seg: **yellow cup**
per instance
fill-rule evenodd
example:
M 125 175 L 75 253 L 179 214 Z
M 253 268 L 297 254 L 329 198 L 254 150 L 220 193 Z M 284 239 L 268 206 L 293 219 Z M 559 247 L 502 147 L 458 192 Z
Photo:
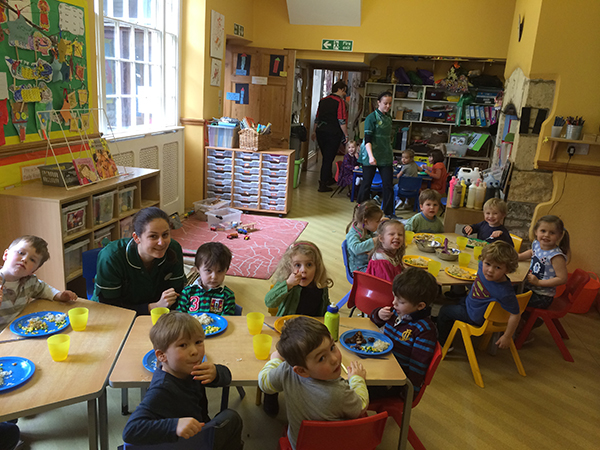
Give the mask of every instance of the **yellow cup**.
M 269 358 L 272 342 L 272 338 L 270 335 L 262 334 L 256 334 L 253 338 L 253 347 L 256 358 L 260 360 L 265 360 Z
M 151 317 L 153 325 L 156 324 L 157 320 L 159 319 L 159 317 L 170 312 L 169 308 L 163 307 L 158 307 L 151 310 Z
M 76 307 L 78 308 L 73 308 L 68 311 L 68 314 L 71 326 L 74 331 L 84 331 L 86 328 L 89 315 L 89 311 L 88 308 L 80 307 Z
M 53 360 L 58 362 L 63 361 L 67 358 L 70 344 L 70 335 L 61 334 L 50 336 L 47 340 L 47 342 L 50 354 Z
M 256 335 L 260 334 L 263 326 L 264 320 L 264 314 L 256 312 L 252 312 L 247 314 L 247 323 L 249 331 L 251 335 Z
M 479 260 L 479 258 L 482 252 L 483 247 L 479 246 L 475 246 L 473 250 L 475 260 Z
M 412 231 L 405 231 L 405 243 L 406 245 L 410 245 L 412 242 L 414 236 L 414 232 Z
M 440 243 L 441 244 L 443 244 L 445 240 L 445 236 L 441 234 L 437 234 L 435 235 L 434 236 L 434 240 Z
M 459 236 L 458 238 L 457 236 L 457 243 L 459 250 L 463 251 L 466 247 L 468 242 L 468 238 L 463 236 Z
M 461 267 L 467 267 L 469 263 L 471 258 L 471 254 L 463 252 L 462 251 L 459 255 L 458 259 L 460 268 Z
M 441 262 L 435 260 L 431 260 L 428 262 L 428 266 L 427 268 L 428 272 L 434 276 L 436 278 L 441 268 Z

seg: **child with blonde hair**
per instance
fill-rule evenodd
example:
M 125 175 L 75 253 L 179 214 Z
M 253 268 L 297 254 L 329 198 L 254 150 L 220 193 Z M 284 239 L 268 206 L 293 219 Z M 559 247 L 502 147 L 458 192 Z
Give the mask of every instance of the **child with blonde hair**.
M 388 281 L 393 282 L 396 275 L 399 275 L 403 269 L 402 259 L 405 252 L 405 232 L 403 224 L 396 220 L 387 220 L 379 224 L 377 232 L 378 236 L 377 242 L 371 254 L 366 273 Z
M 341 188 L 344 188 L 352 185 L 353 177 L 353 170 L 357 167 L 358 163 L 357 158 L 357 151 L 358 149 L 356 141 L 348 141 L 346 144 L 346 152 L 343 159 L 341 169 L 337 183 Z
M 347 245 L 349 271 L 353 272 L 357 270 L 363 272 L 367 270 L 369 259 L 369 253 L 373 250 L 378 239 L 374 234 L 383 216 L 383 213 L 379 206 L 372 200 L 368 200 L 355 206 L 352 221 L 347 227 L 346 243 Z
M 504 225 L 504 220 L 507 214 L 507 203 L 498 198 L 491 198 L 483 205 L 484 221 L 471 225 L 467 225 L 463 228 L 463 232 L 467 237 L 474 233 L 477 234 L 477 238 L 481 240 L 487 240 L 492 242 L 496 240 L 502 240 L 514 246 L 512 239 L 508 230 Z

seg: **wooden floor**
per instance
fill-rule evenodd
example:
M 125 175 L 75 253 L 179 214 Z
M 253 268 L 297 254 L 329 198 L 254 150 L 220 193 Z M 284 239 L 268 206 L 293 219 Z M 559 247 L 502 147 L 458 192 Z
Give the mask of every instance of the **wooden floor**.
M 477 351 L 485 388 L 480 388 L 474 383 L 465 353 L 457 337 L 456 350 L 442 362 L 420 405 L 413 412 L 411 425 L 428 450 L 475 449 L 600 449 L 600 314 L 593 308 L 587 315 L 569 314 L 562 322 L 570 336 L 567 345 L 575 359 L 574 363 L 565 362 L 544 326 L 535 331 L 535 341 L 523 347 L 520 354 L 527 376 L 520 376 L 508 351 L 501 351 L 495 356 Z M 293 209 L 287 217 L 305 220 L 310 223 L 300 238 L 315 242 L 323 253 L 326 266 L 335 283 L 330 295 L 333 300 L 339 300 L 351 288 L 346 279 L 340 248 L 353 207 L 344 193 L 331 198 L 329 194 L 316 192 L 318 174 L 315 167 L 311 167 L 302 175 L 300 188 L 294 190 Z M 87 449 L 86 409 L 85 403 L 19 420 L 28 448 L 40 450 Z M 252 387 L 243 401 L 232 389 L 229 406 L 239 411 L 244 421 L 245 450 L 264 450 L 277 448 L 277 439 L 285 425 L 284 396 L 280 396 L 282 409 L 277 419 L 271 419 L 254 404 L 255 391 Z M 225 282 L 236 294 L 236 300 L 244 309 L 244 314 L 253 311 L 267 312 L 263 300 L 270 281 L 229 277 Z M 120 391 L 108 388 L 110 443 L 111 450 L 123 442 L 120 435 L 128 417 L 120 415 Z M 387 424 L 384 441 L 377 449 L 396 449 L 399 429 L 390 418 Z M 209 399 L 211 414 L 218 408 L 220 390 L 212 390 Z M 139 402 L 139 391 L 130 394 L 131 409 Z

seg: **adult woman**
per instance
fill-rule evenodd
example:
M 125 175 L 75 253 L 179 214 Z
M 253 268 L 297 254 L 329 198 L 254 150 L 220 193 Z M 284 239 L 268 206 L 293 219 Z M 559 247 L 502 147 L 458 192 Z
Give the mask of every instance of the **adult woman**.
M 392 119 L 388 113 L 392 103 L 392 93 L 383 91 L 378 97 L 378 108 L 365 119 L 365 138 L 360 150 L 359 161 L 363 166 L 363 177 L 358 196 L 358 203 L 370 199 L 371 183 L 378 168 L 383 184 L 383 195 L 382 210 L 386 216 L 394 216 L 393 193 L 393 152 L 391 144 L 392 132 Z
M 185 283 L 182 250 L 180 244 L 170 238 L 170 230 L 169 219 L 166 213 L 157 207 L 149 207 L 139 211 L 133 218 L 134 231 L 131 239 L 122 239 L 111 242 L 99 253 L 93 300 L 134 310 L 139 314 L 149 314 L 150 310 L 156 307 L 169 307 L 175 302 Z

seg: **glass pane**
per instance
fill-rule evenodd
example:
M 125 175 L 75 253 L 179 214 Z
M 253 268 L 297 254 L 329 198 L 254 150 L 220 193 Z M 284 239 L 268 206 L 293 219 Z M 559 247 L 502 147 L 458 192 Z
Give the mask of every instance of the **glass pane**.
M 136 102 L 136 125 L 144 125 L 144 117 L 145 117 L 144 113 L 140 111 L 140 107 L 143 103 L 147 103 L 143 100 L 137 99 Z
M 136 19 L 138 16 L 138 10 L 137 12 L 138 6 L 138 1 L 136 0 L 129 0 L 129 18 L 134 19 Z
M 112 0 L 113 8 L 113 17 L 117 17 L 118 18 L 123 17 L 123 0 Z
M 179 28 L 179 0 L 166 0 L 165 11 L 165 32 L 174 34 L 178 34 Z
M 104 22 L 104 33 L 105 57 L 115 57 L 115 38 L 114 34 L 115 30 L 114 22 Z
M 117 125 L 116 108 L 117 99 L 113 98 L 107 98 L 106 101 L 106 112 L 109 122 L 110 126 L 114 129 Z
M 139 29 L 135 29 L 135 60 L 138 61 L 144 61 L 144 30 Z
M 106 16 L 108 15 L 108 6 L 109 0 L 105 0 L 103 3 L 103 15 Z
M 112 95 L 116 94 L 115 78 L 116 74 L 115 67 L 117 63 L 113 60 L 105 60 L 106 78 L 106 95 Z
M 144 69 L 145 65 L 141 64 L 137 64 L 135 65 L 136 75 L 136 86 L 145 86 L 145 78 Z
M 120 53 L 121 51 L 120 57 L 123 59 L 130 59 L 130 45 L 131 27 L 121 26 L 119 27 L 120 33 Z
M 121 94 L 127 95 L 132 93 L 131 84 L 131 77 L 132 63 L 123 62 L 121 63 L 122 69 L 121 76 L 122 74 L 121 83 Z
M 121 107 L 122 119 L 122 125 L 125 129 L 126 128 L 131 126 L 131 98 L 122 98 L 121 101 L 122 109 Z
M 154 11 L 156 13 L 156 2 L 153 0 L 140 0 L 143 2 L 142 7 L 142 14 L 143 22 L 150 24 L 150 23 L 154 23 L 159 18 L 157 14 L 153 14 Z
M 148 38 L 148 53 L 149 61 L 153 63 L 160 63 L 160 55 L 161 51 L 160 40 L 160 34 L 156 32 L 150 31 Z

